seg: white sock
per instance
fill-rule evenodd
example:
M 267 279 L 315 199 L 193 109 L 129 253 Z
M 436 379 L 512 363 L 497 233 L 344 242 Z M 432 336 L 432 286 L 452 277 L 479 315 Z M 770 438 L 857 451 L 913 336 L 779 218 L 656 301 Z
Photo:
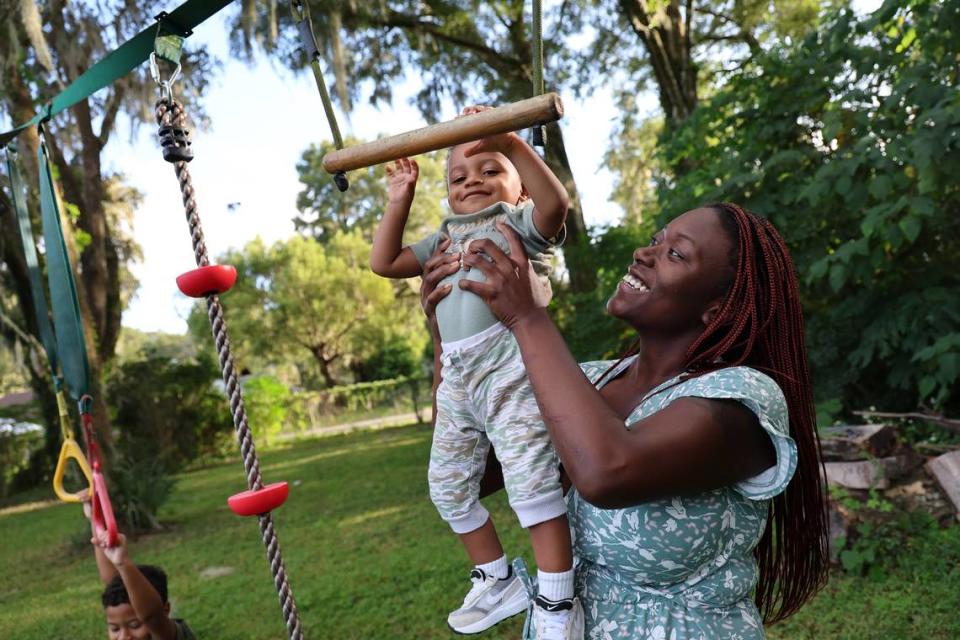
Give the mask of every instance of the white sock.
M 544 598 L 553 602 L 573 598 L 574 592 L 574 572 L 572 568 L 564 572 L 552 573 L 538 570 L 537 574 L 538 578 L 538 586 L 539 594 Z
M 496 577 L 499 579 L 505 579 L 509 573 L 509 567 L 506 555 L 504 555 L 492 562 L 484 564 L 476 565 L 478 569 L 482 570 L 487 575 L 491 575 Z

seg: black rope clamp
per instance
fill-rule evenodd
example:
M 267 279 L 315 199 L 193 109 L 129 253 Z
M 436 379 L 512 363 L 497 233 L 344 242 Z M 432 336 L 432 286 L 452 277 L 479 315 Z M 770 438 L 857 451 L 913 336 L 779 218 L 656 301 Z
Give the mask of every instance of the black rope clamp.
M 545 147 L 547 135 L 545 125 L 541 124 L 536 124 L 531 128 L 532 136 L 532 141 L 533 145 L 541 148 Z
M 344 172 L 340 171 L 334 175 L 334 181 L 336 185 L 340 192 L 346 192 L 349 187 L 349 182 Z
M 164 126 L 159 128 L 158 133 L 164 160 L 171 163 L 182 162 L 189 162 L 194 158 L 191 146 L 190 133 L 189 129 L 171 126 Z

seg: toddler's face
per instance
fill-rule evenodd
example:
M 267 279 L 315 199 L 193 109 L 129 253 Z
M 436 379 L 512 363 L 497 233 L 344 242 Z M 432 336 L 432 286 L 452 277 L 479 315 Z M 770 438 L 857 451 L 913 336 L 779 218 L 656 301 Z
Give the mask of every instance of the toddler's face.
M 109 640 L 148 640 L 152 637 L 149 631 L 139 618 L 131 605 L 127 603 L 106 607 L 105 611 Z
M 447 178 L 448 186 L 448 201 L 453 212 L 458 215 L 474 213 L 501 201 L 511 204 L 518 204 L 523 190 L 519 175 L 511 162 L 500 152 L 484 152 L 468 157 L 464 157 L 464 152 L 471 145 L 465 144 L 451 148 L 448 164 Z

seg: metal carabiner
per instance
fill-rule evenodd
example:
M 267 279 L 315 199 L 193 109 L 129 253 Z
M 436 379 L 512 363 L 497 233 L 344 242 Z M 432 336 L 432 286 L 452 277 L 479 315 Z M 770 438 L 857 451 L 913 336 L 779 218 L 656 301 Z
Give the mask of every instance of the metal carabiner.
M 166 80 L 161 79 L 160 70 L 156 54 L 154 51 L 150 56 L 150 69 L 152 78 L 157 84 L 161 91 L 161 100 L 172 101 L 172 86 L 179 77 L 183 68 L 179 62 L 170 77 Z

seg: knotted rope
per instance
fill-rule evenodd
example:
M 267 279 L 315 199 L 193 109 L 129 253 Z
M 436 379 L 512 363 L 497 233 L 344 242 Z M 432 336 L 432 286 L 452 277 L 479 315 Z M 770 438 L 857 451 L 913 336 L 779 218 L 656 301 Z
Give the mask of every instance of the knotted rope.
M 233 421 L 246 471 L 248 489 L 259 490 L 263 488 L 259 462 L 245 411 L 241 388 L 235 368 L 222 306 L 216 293 L 206 296 L 208 315 L 230 404 Z M 303 635 L 299 615 L 287 577 L 272 517 L 269 512 L 258 516 L 262 540 L 266 550 L 290 640 L 303 640 Z M 168 154 L 171 145 L 177 145 L 184 154 L 179 157 L 189 157 L 189 141 L 185 112 L 182 104 L 172 99 L 162 99 L 156 103 L 156 117 L 160 130 L 165 159 L 176 157 L 176 153 Z M 187 167 L 187 160 L 177 160 L 173 162 L 180 189 L 198 267 L 209 266 L 209 258 L 197 209 L 191 177 Z

